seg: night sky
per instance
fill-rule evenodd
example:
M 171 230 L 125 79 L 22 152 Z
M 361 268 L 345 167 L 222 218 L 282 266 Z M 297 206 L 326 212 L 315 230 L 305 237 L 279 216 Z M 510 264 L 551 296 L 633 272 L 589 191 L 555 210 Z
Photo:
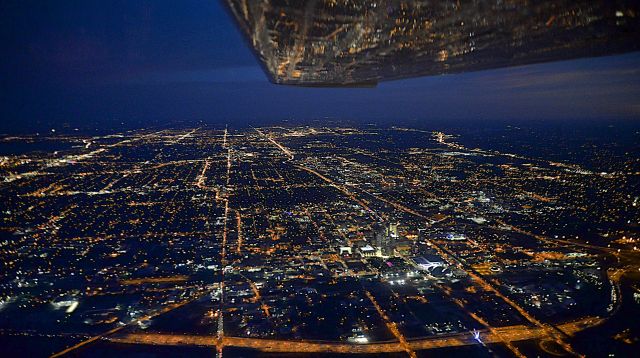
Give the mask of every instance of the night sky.
M 8 1 L 0 2 L 1 65 L 2 77 L 0 93 L 1 113 L 0 133 L 92 125 L 117 129 L 124 125 L 140 125 L 181 120 L 235 125 L 271 123 L 286 119 L 294 121 L 326 117 L 350 119 L 363 122 L 380 121 L 410 121 L 427 124 L 431 121 L 550 120 L 640 119 L 640 53 L 553 63 L 455 75 L 428 77 L 383 83 L 373 89 L 294 88 L 270 84 L 227 11 L 219 1 L 91 1 Z

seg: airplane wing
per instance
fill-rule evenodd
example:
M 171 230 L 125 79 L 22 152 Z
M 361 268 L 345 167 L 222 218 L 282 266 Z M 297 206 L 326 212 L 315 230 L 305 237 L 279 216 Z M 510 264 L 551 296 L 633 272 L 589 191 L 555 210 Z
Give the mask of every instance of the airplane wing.
M 272 83 L 288 85 L 341 87 L 358 86 L 375 86 L 378 82 L 413 77 L 466 72 L 544 62 L 621 53 L 640 50 L 640 1 L 588 0 L 478 0 L 472 1 L 454 0 L 224 0 L 253 48 Z

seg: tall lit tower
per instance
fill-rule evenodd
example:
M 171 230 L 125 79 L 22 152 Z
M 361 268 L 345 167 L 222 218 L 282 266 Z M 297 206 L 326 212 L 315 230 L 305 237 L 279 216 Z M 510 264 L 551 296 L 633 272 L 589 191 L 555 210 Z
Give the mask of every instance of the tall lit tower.
M 389 236 L 393 239 L 397 239 L 398 237 L 398 224 L 396 223 L 390 223 L 388 227 L 388 232 Z

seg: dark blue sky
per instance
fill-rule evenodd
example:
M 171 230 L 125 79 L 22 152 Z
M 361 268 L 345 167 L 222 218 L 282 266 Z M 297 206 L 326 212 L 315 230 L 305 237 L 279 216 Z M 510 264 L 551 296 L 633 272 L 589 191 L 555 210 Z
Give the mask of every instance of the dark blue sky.
M 373 89 L 329 89 L 284 87 L 270 84 L 224 7 L 217 0 L 179 1 L 137 1 L 127 0 L 105 1 L 8 1 L 0 2 L 1 87 L 0 91 L 1 117 L 0 132 L 61 126 L 65 124 L 72 126 L 92 124 L 117 127 L 121 123 L 167 122 L 174 120 L 202 120 L 212 123 L 263 123 L 287 118 L 304 119 L 328 117 L 353 119 L 365 122 L 384 120 L 411 120 L 420 122 L 458 120 L 539 120 L 640 119 L 640 53 L 529 66 L 455 75 L 428 77 L 383 83 Z

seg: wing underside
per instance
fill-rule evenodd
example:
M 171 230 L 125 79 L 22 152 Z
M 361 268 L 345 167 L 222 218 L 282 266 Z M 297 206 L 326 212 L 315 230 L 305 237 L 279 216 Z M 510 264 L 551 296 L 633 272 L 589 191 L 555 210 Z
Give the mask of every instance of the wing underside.
M 464 72 L 585 57 L 607 55 L 639 50 L 640 26 L 638 1 L 439 1 L 323 0 L 226 0 L 229 8 L 260 60 L 271 81 L 277 84 L 332 87 L 375 86 L 378 82 L 412 77 Z

